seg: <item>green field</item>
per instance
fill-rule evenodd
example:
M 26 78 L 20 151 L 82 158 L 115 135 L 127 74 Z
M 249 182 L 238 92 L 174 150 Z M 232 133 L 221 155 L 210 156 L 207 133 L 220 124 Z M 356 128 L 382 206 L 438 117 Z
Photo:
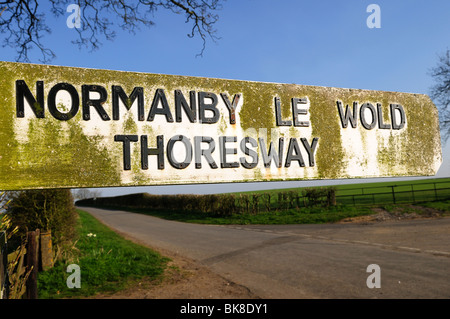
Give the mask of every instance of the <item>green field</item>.
M 408 212 L 422 213 L 419 210 L 404 206 L 412 204 L 434 208 L 440 214 L 447 214 L 450 210 L 450 178 L 444 179 L 435 179 L 389 182 L 352 184 L 332 186 L 335 190 L 335 205 L 330 203 L 325 192 L 317 201 L 311 200 L 304 188 L 279 189 L 212 195 L 153 195 L 142 193 L 109 198 L 98 199 L 85 205 L 110 209 L 117 209 L 150 215 L 166 219 L 187 222 L 209 224 L 292 224 L 325 223 L 336 222 L 345 218 L 373 214 L 376 207 L 391 211 L 400 210 Z M 319 189 L 329 191 L 330 186 L 312 188 L 313 193 Z M 201 202 L 204 204 L 189 207 L 193 203 L 197 204 Z
M 450 199 L 450 178 L 439 178 L 437 179 L 425 179 L 405 181 L 366 183 L 342 184 L 333 186 L 336 190 L 336 199 L 338 204 L 347 205 L 377 205 L 403 203 L 417 203 Z M 275 195 L 281 192 L 294 191 L 299 191 L 299 188 L 282 189 L 248 192 L 249 194 L 258 193 L 265 193 L 269 192 Z M 324 188 L 330 186 L 322 186 Z

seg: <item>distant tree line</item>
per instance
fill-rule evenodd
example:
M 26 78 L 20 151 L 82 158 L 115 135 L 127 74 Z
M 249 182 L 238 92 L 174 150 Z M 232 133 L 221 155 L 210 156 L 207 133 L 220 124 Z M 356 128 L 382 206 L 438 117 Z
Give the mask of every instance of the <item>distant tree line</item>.
M 332 187 L 324 188 L 309 188 L 305 189 L 274 192 L 250 193 L 232 194 L 211 194 L 199 195 L 191 194 L 169 195 L 155 195 L 144 193 L 133 194 L 113 197 L 92 198 L 76 201 L 77 206 L 104 207 L 141 208 L 159 210 L 178 211 L 199 212 L 225 216 L 235 214 L 257 214 L 261 212 L 275 211 L 293 209 L 299 209 L 303 207 L 336 205 L 336 190 Z

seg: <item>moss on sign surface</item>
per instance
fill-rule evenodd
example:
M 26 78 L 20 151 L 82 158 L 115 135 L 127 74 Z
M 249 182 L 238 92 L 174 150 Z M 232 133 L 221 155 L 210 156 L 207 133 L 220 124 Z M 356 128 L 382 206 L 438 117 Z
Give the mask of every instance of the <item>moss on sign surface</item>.
M 1 189 L 104 187 L 173 184 L 285 180 L 354 178 L 369 177 L 435 175 L 442 161 L 437 110 L 428 96 L 415 94 L 242 81 L 39 65 L 4 62 L 0 62 L 0 138 L 0 159 Z M 80 101 L 74 109 L 70 92 L 60 88 L 54 96 L 57 114 L 75 115 L 67 120 L 55 118 L 48 105 L 49 91 L 56 90 L 58 82 L 73 85 Z M 392 124 L 391 104 L 402 105 L 406 123 L 399 129 L 385 128 Z M 357 103 L 356 126 L 343 127 L 337 101 L 349 113 Z M 113 118 L 112 86 L 121 86 L 127 97 L 118 99 L 119 120 Z M 16 93 L 16 84 L 20 80 L 25 82 L 31 93 Z M 159 137 L 163 140 L 164 151 L 159 163 L 157 153 Z M 43 106 L 39 101 L 37 81 L 43 81 Z M 17 96 L 24 100 L 23 114 L 18 114 Z M 139 98 L 143 98 L 144 117 L 138 115 Z M 142 95 L 132 96 L 133 89 L 143 88 Z M 148 144 L 144 150 L 141 139 L 147 136 Z M 369 129 L 364 127 L 362 120 L 374 126 Z M 233 110 L 236 123 L 230 123 Z M 279 101 L 278 118 L 275 100 Z M 125 168 L 127 151 L 129 168 Z M 148 158 L 148 166 L 144 165 L 144 157 Z M 44 117 L 35 116 L 42 110 Z M 175 94 L 179 89 L 183 99 Z M 303 122 L 298 126 L 292 125 L 297 121 Z M 372 107 L 361 107 L 368 102 Z

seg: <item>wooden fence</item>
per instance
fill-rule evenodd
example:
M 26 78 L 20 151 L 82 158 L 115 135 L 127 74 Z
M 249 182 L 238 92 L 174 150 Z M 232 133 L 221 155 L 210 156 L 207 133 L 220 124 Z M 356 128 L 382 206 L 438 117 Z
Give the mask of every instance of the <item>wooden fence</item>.
M 7 247 L 6 237 L 4 233 L 0 233 L 0 244 L 1 250 L 0 269 L 1 291 L 0 299 L 15 298 L 37 299 L 38 295 L 37 282 L 38 272 L 42 270 L 47 270 L 53 266 L 53 256 L 51 236 L 51 232 L 41 232 L 38 228 L 34 231 L 28 232 L 25 246 L 20 247 L 14 252 L 8 254 Z M 14 265 L 10 268 L 11 273 L 8 272 L 8 265 Z

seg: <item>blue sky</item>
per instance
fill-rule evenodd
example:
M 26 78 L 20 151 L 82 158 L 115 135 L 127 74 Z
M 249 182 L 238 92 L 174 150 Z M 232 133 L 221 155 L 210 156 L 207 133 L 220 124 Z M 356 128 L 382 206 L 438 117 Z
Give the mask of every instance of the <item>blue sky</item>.
M 419 93 L 429 94 L 433 81 L 428 72 L 437 63 L 437 56 L 450 47 L 450 0 L 391 0 L 387 1 L 337 0 L 330 1 L 282 0 L 278 1 L 260 0 L 227 0 L 219 12 L 220 19 L 216 26 L 221 39 L 216 42 L 208 41 L 203 57 L 196 57 L 203 46 L 200 38 L 191 39 L 186 36 L 190 29 L 182 15 L 176 15 L 166 10 L 158 10 L 154 17 L 155 25 L 150 28 L 143 28 L 134 35 L 119 30 L 114 42 L 103 40 L 100 49 L 94 52 L 79 49 L 69 41 L 76 39 L 76 32 L 65 25 L 67 16 L 55 18 L 48 12 L 47 23 L 53 33 L 44 37 L 43 42 L 53 50 L 57 56 L 50 64 L 68 66 L 231 79 L 351 88 Z M 156 193 L 232 191 L 305 185 L 309 186 L 312 182 L 294 182 L 290 183 L 257 183 L 238 185 L 202 185 L 175 187 L 171 186 L 104 190 L 103 195 L 140 191 L 147 191 Z M 379 5 L 381 12 L 381 28 L 369 29 L 365 22 L 370 14 L 365 11 L 367 7 L 371 3 Z M 450 147 L 448 142 L 443 148 L 444 160 L 437 177 L 450 176 Z M 14 61 L 16 55 L 13 49 L 1 48 L 0 61 Z M 31 62 L 39 64 L 39 55 L 36 50 L 30 56 Z

